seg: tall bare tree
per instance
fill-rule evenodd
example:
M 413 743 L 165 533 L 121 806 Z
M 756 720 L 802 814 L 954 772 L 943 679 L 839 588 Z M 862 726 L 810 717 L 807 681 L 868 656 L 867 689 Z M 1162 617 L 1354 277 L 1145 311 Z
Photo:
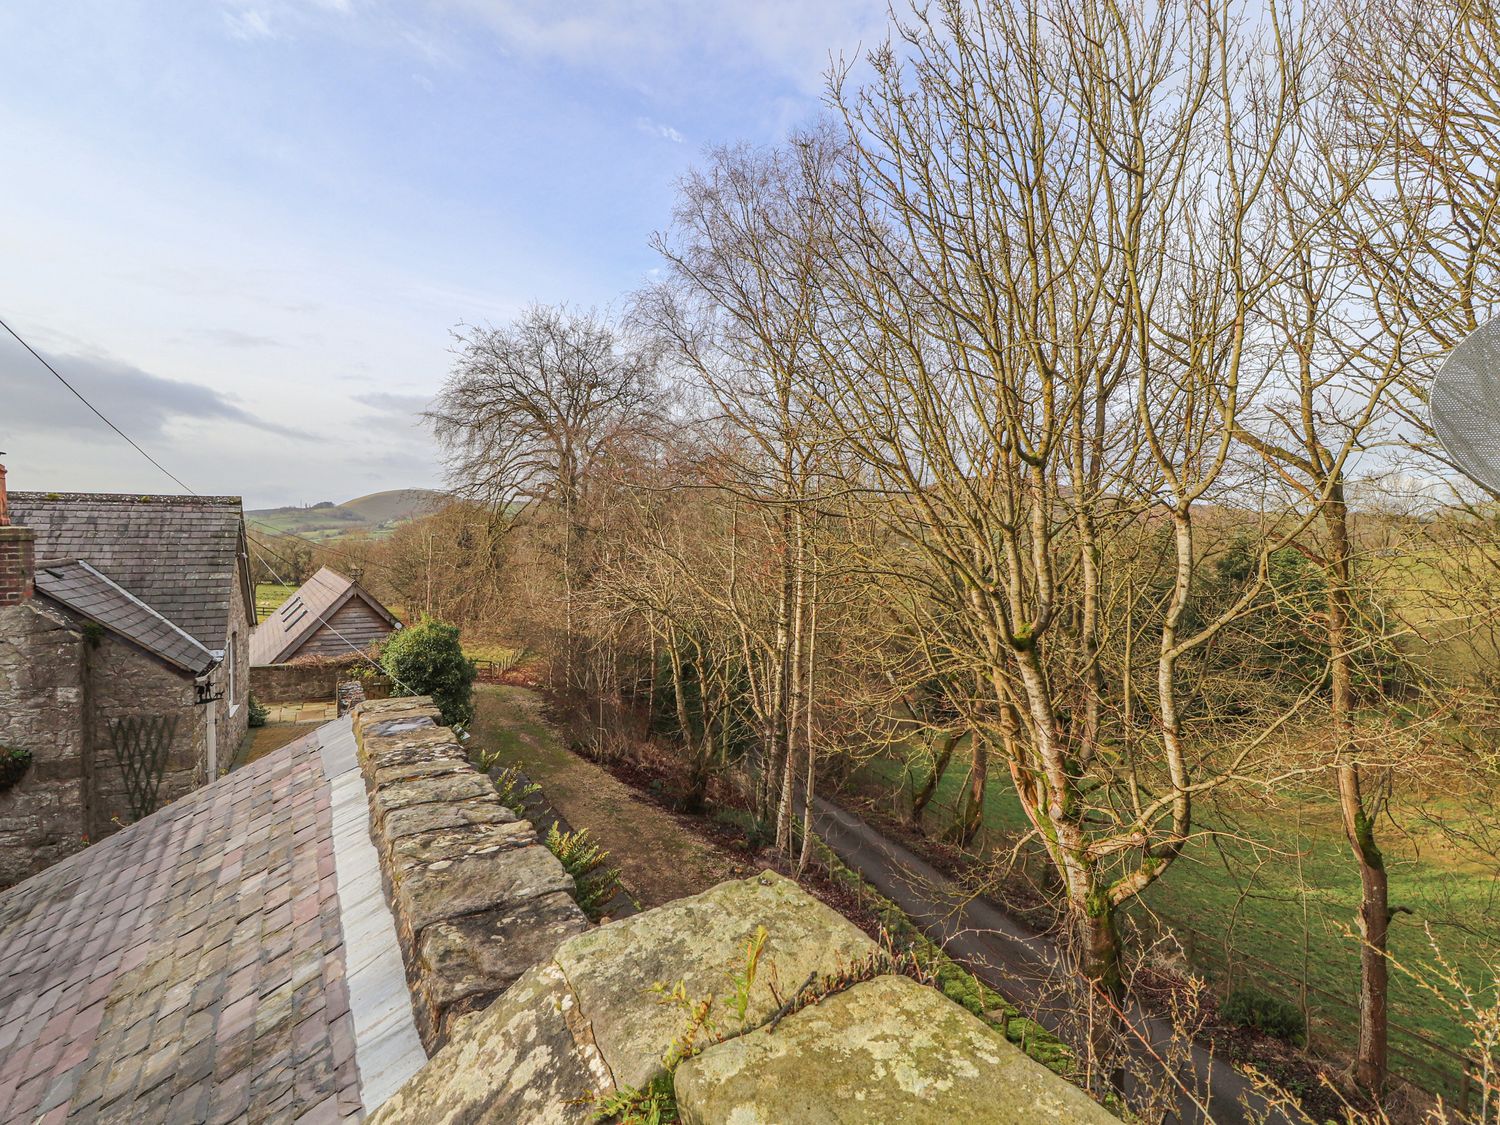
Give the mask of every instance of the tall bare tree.
M 654 240 L 670 269 L 670 279 L 642 293 L 637 312 L 706 391 L 716 416 L 742 439 L 734 487 L 758 509 L 749 518 L 763 520 L 775 543 L 779 588 L 773 617 L 764 633 L 742 618 L 742 633 L 756 650 L 746 665 L 763 725 L 760 777 L 762 814 L 775 816 L 777 843 L 790 854 L 801 769 L 805 804 L 813 778 L 809 688 L 816 634 L 815 567 L 819 521 L 814 501 L 827 474 L 828 442 L 808 389 L 819 354 L 817 339 L 823 303 L 819 272 L 826 236 L 813 201 L 837 154 L 830 134 L 815 132 L 782 152 L 729 147 L 712 153 L 706 168 L 689 173 L 681 183 L 672 229 Z
M 457 496 L 482 503 L 512 524 L 540 507 L 560 522 L 558 550 L 563 584 L 563 659 L 569 684 L 577 672 L 574 614 L 576 590 L 588 571 L 585 536 L 599 490 L 605 486 L 610 459 L 649 428 L 656 399 L 654 352 L 629 343 L 597 313 L 533 305 L 508 326 L 465 329 L 457 334 L 455 367 L 427 417 L 446 456 L 449 483 Z
M 941 654 L 982 687 L 975 718 L 981 740 L 1001 749 L 1024 809 L 1064 884 L 1085 974 L 1117 1005 L 1121 986 L 1117 909 L 1160 877 L 1192 837 L 1194 797 L 1237 776 L 1258 739 L 1221 758 L 1191 747 L 1188 717 L 1197 681 L 1182 670 L 1228 623 L 1253 609 L 1263 576 L 1207 621 L 1188 614 L 1203 553 L 1194 532 L 1201 506 L 1233 504 L 1227 476 L 1238 416 L 1259 383 L 1253 344 L 1265 295 L 1284 265 L 1254 252 L 1271 187 L 1288 162 L 1307 49 L 1281 12 L 1253 21 L 1233 2 L 1127 8 L 1096 2 L 950 3 L 916 9 L 896 45 L 874 54 L 875 80 L 861 90 L 834 86 L 851 153 L 837 192 L 826 195 L 831 301 L 818 396 L 882 497 L 883 518 L 925 564 L 933 611 L 962 621 L 969 648 Z M 1107 615 L 1129 538 L 1156 526 L 1168 533 L 1172 580 L 1144 622 Z M 1148 682 L 1102 657 L 1110 631 L 1131 630 L 1154 651 Z M 1146 736 L 1118 721 L 1129 707 L 1152 724 Z

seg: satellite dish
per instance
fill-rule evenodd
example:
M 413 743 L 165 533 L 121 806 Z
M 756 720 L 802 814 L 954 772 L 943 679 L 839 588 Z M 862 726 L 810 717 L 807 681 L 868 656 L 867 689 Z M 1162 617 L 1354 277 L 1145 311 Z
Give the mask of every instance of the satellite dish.
M 1500 493 L 1500 317 L 1486 322 L 1466 337 L 1452 350 L 1439 369 L 1431 390 L 1429 404 L 1431 422 L 1439 443 L 1462 472 L 1490 489 Z

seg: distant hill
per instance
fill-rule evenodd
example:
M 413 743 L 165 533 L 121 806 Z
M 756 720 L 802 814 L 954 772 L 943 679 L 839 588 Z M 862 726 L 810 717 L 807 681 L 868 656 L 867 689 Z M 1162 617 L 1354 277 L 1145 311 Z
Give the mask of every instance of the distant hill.
M 426 489 L 397 489 L 370 494 L 336 505 L 330 501 L 308 506 L 293 506 L 246 511 L 246 520 L 251 529 L 274 533 L 291 533 L 311 539 L 330 540 L 352 534 L 363 533 L 377 536 L 389 533 L 395 526 L 436 510 L 446 500 L 442 493 Z

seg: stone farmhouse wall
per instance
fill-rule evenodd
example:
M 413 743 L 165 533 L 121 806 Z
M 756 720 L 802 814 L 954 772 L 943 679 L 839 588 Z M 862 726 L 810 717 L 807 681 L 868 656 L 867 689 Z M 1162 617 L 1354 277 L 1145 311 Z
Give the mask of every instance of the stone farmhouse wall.
M 87 832 L 91 840 L 100 839 L 137 819 L 132 812 L 124 769 L 121 763 L 112 726 L 122 720 L 170 716 L 175 718 L 170 740 L 163 748 L 164 760 L 156 807 L 178 798 L 207 781 L 207 707 L 196 705 L 193 678 L 173 669 L 108 632 L 94 642 L 88 642 L 91 671 L 89 693 L 89 742 L 92 747 L 92 815 Z M 225 763 L 221 742 L 220 759 Z
M 218 772 L 222 775 L 227 769 L 248 729 L 249 712 L 247 704 L 251 688 L 251 670 L 249 660 L 249 641 L 253 626 L 250 616 L 252 607 L 247 604 L 237 581 L 231 599 L 226 638 L 221 642 L 226 651 L 225 659 L 214 670 L 215 688 L 223 694 L 216 706 L 216 752 Z M 230 675 L 230 655 L 228 650 L 232 644 L 234 651 L 233 656 L 234 676 Z
M 217 773 L 226 771 L 248 727 L 250 605 L 238 582 L 234 582 L 225 637 L 208 647 L 226 649 L 226 658 L 213 668 L 214 685 L 224 696 L 216 704 L 198 705 L 195 677 L 35 593 L 35 531 L 0 522 L 0 748 L 14 747 L 32 754 L 32 763 L 14 785 L 0 793 L 0 889 L 7 887 L 139 818 L 208 781 L 212 765 Z M 165 718 L 142 737 L 131 738 L 118 724 Z M 210 715 L 214 717 L 214 754 L 210 756 Z M 131 785 L 130 762 L 144 784 Z M 3 472 L 0 468 L 0 515 L 4 510 Z
M 136 820 L 111 722 L 132 717 L 173 715 L 177 717 L 164 751 L 161 778 L 153 809 L 178 798 L 207 781 L 207 708 L 195 705 L 193 677 L 173 669 L 115 635 L 87 628 L 53 605 L 34 599 L 0 610 L 0 747 L 14 746 L 32 753 L 32 765 L 12 788 L 0 794 L 0 888 L 12 885 Z M 226 766 L 237 744 L 220 734 L 220 764 Z
M 310 660 L 257 666 L 252 671 L 251 690 L 260 704 L 320 701 L 334 702 L 338 683 L 371 669 L 366 661 L 328 660 Z M 382 677 L 376 677 L 365 682 L 366 697 L 370 699 L 386 698 L 390 692 L 390 684 Z
M 0 887 L 8 886 L 81 849 L 86 843 L 84 766 L 85 640 L 61 614 L 31 601 L 0 608 L 0 747 L 15 747 L 31 752 L 32 765 L 14 786 L 0 794 Z

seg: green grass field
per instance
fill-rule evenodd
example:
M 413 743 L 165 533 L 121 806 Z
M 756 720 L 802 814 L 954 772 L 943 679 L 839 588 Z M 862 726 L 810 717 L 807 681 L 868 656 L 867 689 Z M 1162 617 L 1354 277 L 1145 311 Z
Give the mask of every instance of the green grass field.
M 1178 934 L 1197 970 L 1219 986 L 1255 984 L 1297 1003 L 1305 980 L 1316 1041 L 1352 1044 L 1357 1023 L 1358 945 L 1349 932 L 1359 899 L 1359 881 L 1341 831 L 1336 809 L 1329 796 L 1308 791 L 1276 808 L 1246 803 L 1238 807 L 1197 808 L 1198 826 L 1221 834 L 1197 841 L 1132 910 L 1154 913 Z M 1494 986 L 1484 967 L 1497 958 L 1495 915 L 1499 891 L 1494 866 L 1460 856 L 1433 831 L 1419 831 L 1410 809 L 1395 809 L 1395 823 L 1406 825 L 1404 834 L 1387 821 L 1381 824 L 1390 877 L 1390 903 L 1416 912 L 1398 915 L 1392 926 L 1391 953 L 1400 964 L 1426 966 L 1432 952 L 1422 924 L 1431 923 L 1444 952 L 1474 984 Z M 1470 1044 L 1462 1028 L 1438 1000 L 1398 972 L 1392 972 L 1391 1020 L 1461 1052 Z M 1393 1066 L 1427 1086 L 1457 1078 L 1458 1065 L 1392 1026 Z M 992 843 L 1026 830 L 1027 824 L 1007 775 L 993 769 L 984 812 Z M 933 833 L 949 824 L 968 766 L 954 761 L 940 783 L 924 821 Z M 886 756 L 863 767 L 861 780 L 884 793 L 901 784 L 905 768 L 901 760 Z
M 294 506 L 246 511 L 246 518 L 251 529 L 270 534 L 291 534 L 317 542 L 330 542 L 351 535 L 362 534 L 376 539 L 388 537 L 397 525 L 435 510 L 442 504 L 441 494 L 426 489 L 399 489 L 368 495 L 337 505 L 327 503 L 321 506 Z
M 288 584 L 264 583 L 256 586 L 255 594 L 257 619 L 262 622 L 299 588 Z

